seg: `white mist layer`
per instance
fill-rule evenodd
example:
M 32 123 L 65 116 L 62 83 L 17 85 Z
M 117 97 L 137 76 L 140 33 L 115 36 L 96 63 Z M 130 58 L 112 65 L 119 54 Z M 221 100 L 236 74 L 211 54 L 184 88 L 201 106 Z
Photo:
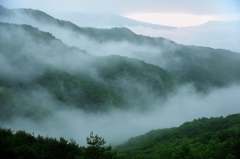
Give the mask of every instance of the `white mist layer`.
M 178 93 L 168 99 L 163 105 L 159 106 L 156 105 L 152 110 L 140 113 L 141 112 L 131 111 L 113 110 L 107 113 L 101 114 L 86 113 L 79 110 L 71 109 L 59 109 L 53 108 L 54 112 L 52 116 L 47 118 L 42 122 L 38 123 L 22 118 L 17 118 L 5 123 L 1 126 L 15 130 L 24 130 L 31 133 L 33 132 L 36 135 L 40 134 L 44 136 L 59 137 L 64 137 L 67 139 L 74 139 L 81 145 L 86 145 L 86 139 L 92 131 L 96 134 L 103 137 L 107 140 L 107 144 L 113 144 L 113 145 L 121 143 L 125 141 L 131 137 L 143 134 L 153 129 L 176 127 L 184 123 L 184 122 L 203 117 L 211 117 L 224 116 L 235 113 L 239 113 L 240 109 L 239 105 L 240 101 L 239 97 L 240 91 L 240 86 L 234 86 L 227 88 L 214 90 L 207 95 L 202 95 L 196 94 L 191 86 L 186 86 L 179 89 Z

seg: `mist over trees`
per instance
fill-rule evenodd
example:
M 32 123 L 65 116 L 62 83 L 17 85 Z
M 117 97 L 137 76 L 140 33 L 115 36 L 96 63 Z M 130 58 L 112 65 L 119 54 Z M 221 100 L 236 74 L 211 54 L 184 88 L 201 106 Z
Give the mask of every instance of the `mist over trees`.
M 70 158 L 107 159 L 124 159 L 147 158 L 168 158 L 172 159 L 179 158 L 191 158 L 195 159 L 214 158 L 222 159 L 229 158 L 239 158 L 240 156 L 239 152 L 240 140 L 240 114 L 233 114 L 226 117 L 206 118 L 199 118 L 191 122 L 187 122 L 178 127 L 165 129 L 153 130 L 143 135 L 137 137 L 131 138 L 126 142 L 118 146 L 113 150 L 111 146 L 105 146 L 106 142 L 102 137 L 95 135 L 91 132 L 89 137 L 86 138 L 87 146 L 80 146 L 73 140 L 68 141 L 62 137 L 58 139 L 50 137 L 36 136 L 32 134 L 22 131 L 13 132 L 11 129 L 0 129 L 0 137 L 1 141 L 0 143 L 1 157 L 8 158 L 17 158 L 21 157 L 28 158 Z

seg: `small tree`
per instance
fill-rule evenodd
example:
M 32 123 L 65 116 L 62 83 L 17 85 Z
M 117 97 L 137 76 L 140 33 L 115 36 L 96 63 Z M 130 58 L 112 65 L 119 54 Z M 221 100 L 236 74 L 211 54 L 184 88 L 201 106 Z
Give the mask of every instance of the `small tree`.
M 93 132 L 91 132 L 89 137 L 86 138 L 88 146 L 87 147 L 85 152 L 85 158 L 92 159 L 103 159 L 108 158 L 106 159 L 111 159 L 115 158 L 116 154 L 116 152 L 111 152 L 112 147 L 111 146 L 111 145 L 107 147 L 104 147 L 104 144 L 107 142 L 103 139 L 105 138 L 100 137 L 97 135 L 95 135 L 94 137 Z

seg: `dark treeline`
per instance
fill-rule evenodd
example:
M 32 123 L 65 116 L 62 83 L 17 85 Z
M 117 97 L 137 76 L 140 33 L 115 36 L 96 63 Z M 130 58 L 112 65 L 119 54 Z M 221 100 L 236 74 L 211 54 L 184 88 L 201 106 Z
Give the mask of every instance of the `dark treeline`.
M 96 135 L 90 134 L 90 137 L 87 137 L 87 141 L 88 147 L 80 146 L 73 140 L 69 141 L 63 138 L 58 139 L 50 137 L 36 136 L 33 135 L 24 131 L 18 131 L 14 133 L 11 129 L 0 128 L 0 158 L 36 158 L 34 159 L 51 158 L 65 159 L 69 158 L 84 159 L 109 159 L 113 158 L 120 159 L 152 158 L 193 159 L 204 159 L 208 158 L 215 159 L 236 159 L 240 158 L 240 114 L 234 114 L 226 117 L 206 118 L 197 119 L 191 122 L 188 122 L 176 128 L 153 130 L 143 135 L 129 139 L 126 143 L 120 145 L 115 148 L 118 152 L 114 151 L 111 146 L 103 146 L 107 143 L 103 138 Z
M 29 158 L 30 159 L 45 159 L 49 158 L 54 159 L 74 159 L 72 158 L 80 159 L 96 159 L 105 158 L 109 159 L 116 158 L 116 152 L 113 152 L 111 146 L 107 147 L 103 145 L 107 142 L 103 138 L 96 135 L 90 134 L 90 137 L 87 137 L 87 141 L 88 147 L 80 146 L 73 140 L 68 141 L 61 137 L 58 139 L 50 137 L 44 137 L 39 135 L 36 137 L 32 134 L 28 133 L 24 131 L 18 131 L 15 133 L 10 129 L 0 128 L 0 158 L 11 159 Z

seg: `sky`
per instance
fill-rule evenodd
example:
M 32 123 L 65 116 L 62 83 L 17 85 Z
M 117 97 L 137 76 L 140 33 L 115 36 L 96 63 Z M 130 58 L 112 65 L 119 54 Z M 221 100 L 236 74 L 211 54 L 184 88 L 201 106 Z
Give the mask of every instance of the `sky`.
M 203 0 L 199 1 L 195 0 L 141 0 L 100 0 L 87 0 L 89 1 L 81 0 L 50 0 L 30 0 L 1 0 L 0 4 L 10 9 L 15 8 L 31 8 L 41 10 L 53 15 L 57 13 L 64 12 L 106 12 L 115 13 L 137 20 L 151 23 L 164 25 L 181 27 L 182 26 L 189 26 L 198 25 L 206 22 L 210 20 L 236 20 L 240 19 L 240 0 Z

